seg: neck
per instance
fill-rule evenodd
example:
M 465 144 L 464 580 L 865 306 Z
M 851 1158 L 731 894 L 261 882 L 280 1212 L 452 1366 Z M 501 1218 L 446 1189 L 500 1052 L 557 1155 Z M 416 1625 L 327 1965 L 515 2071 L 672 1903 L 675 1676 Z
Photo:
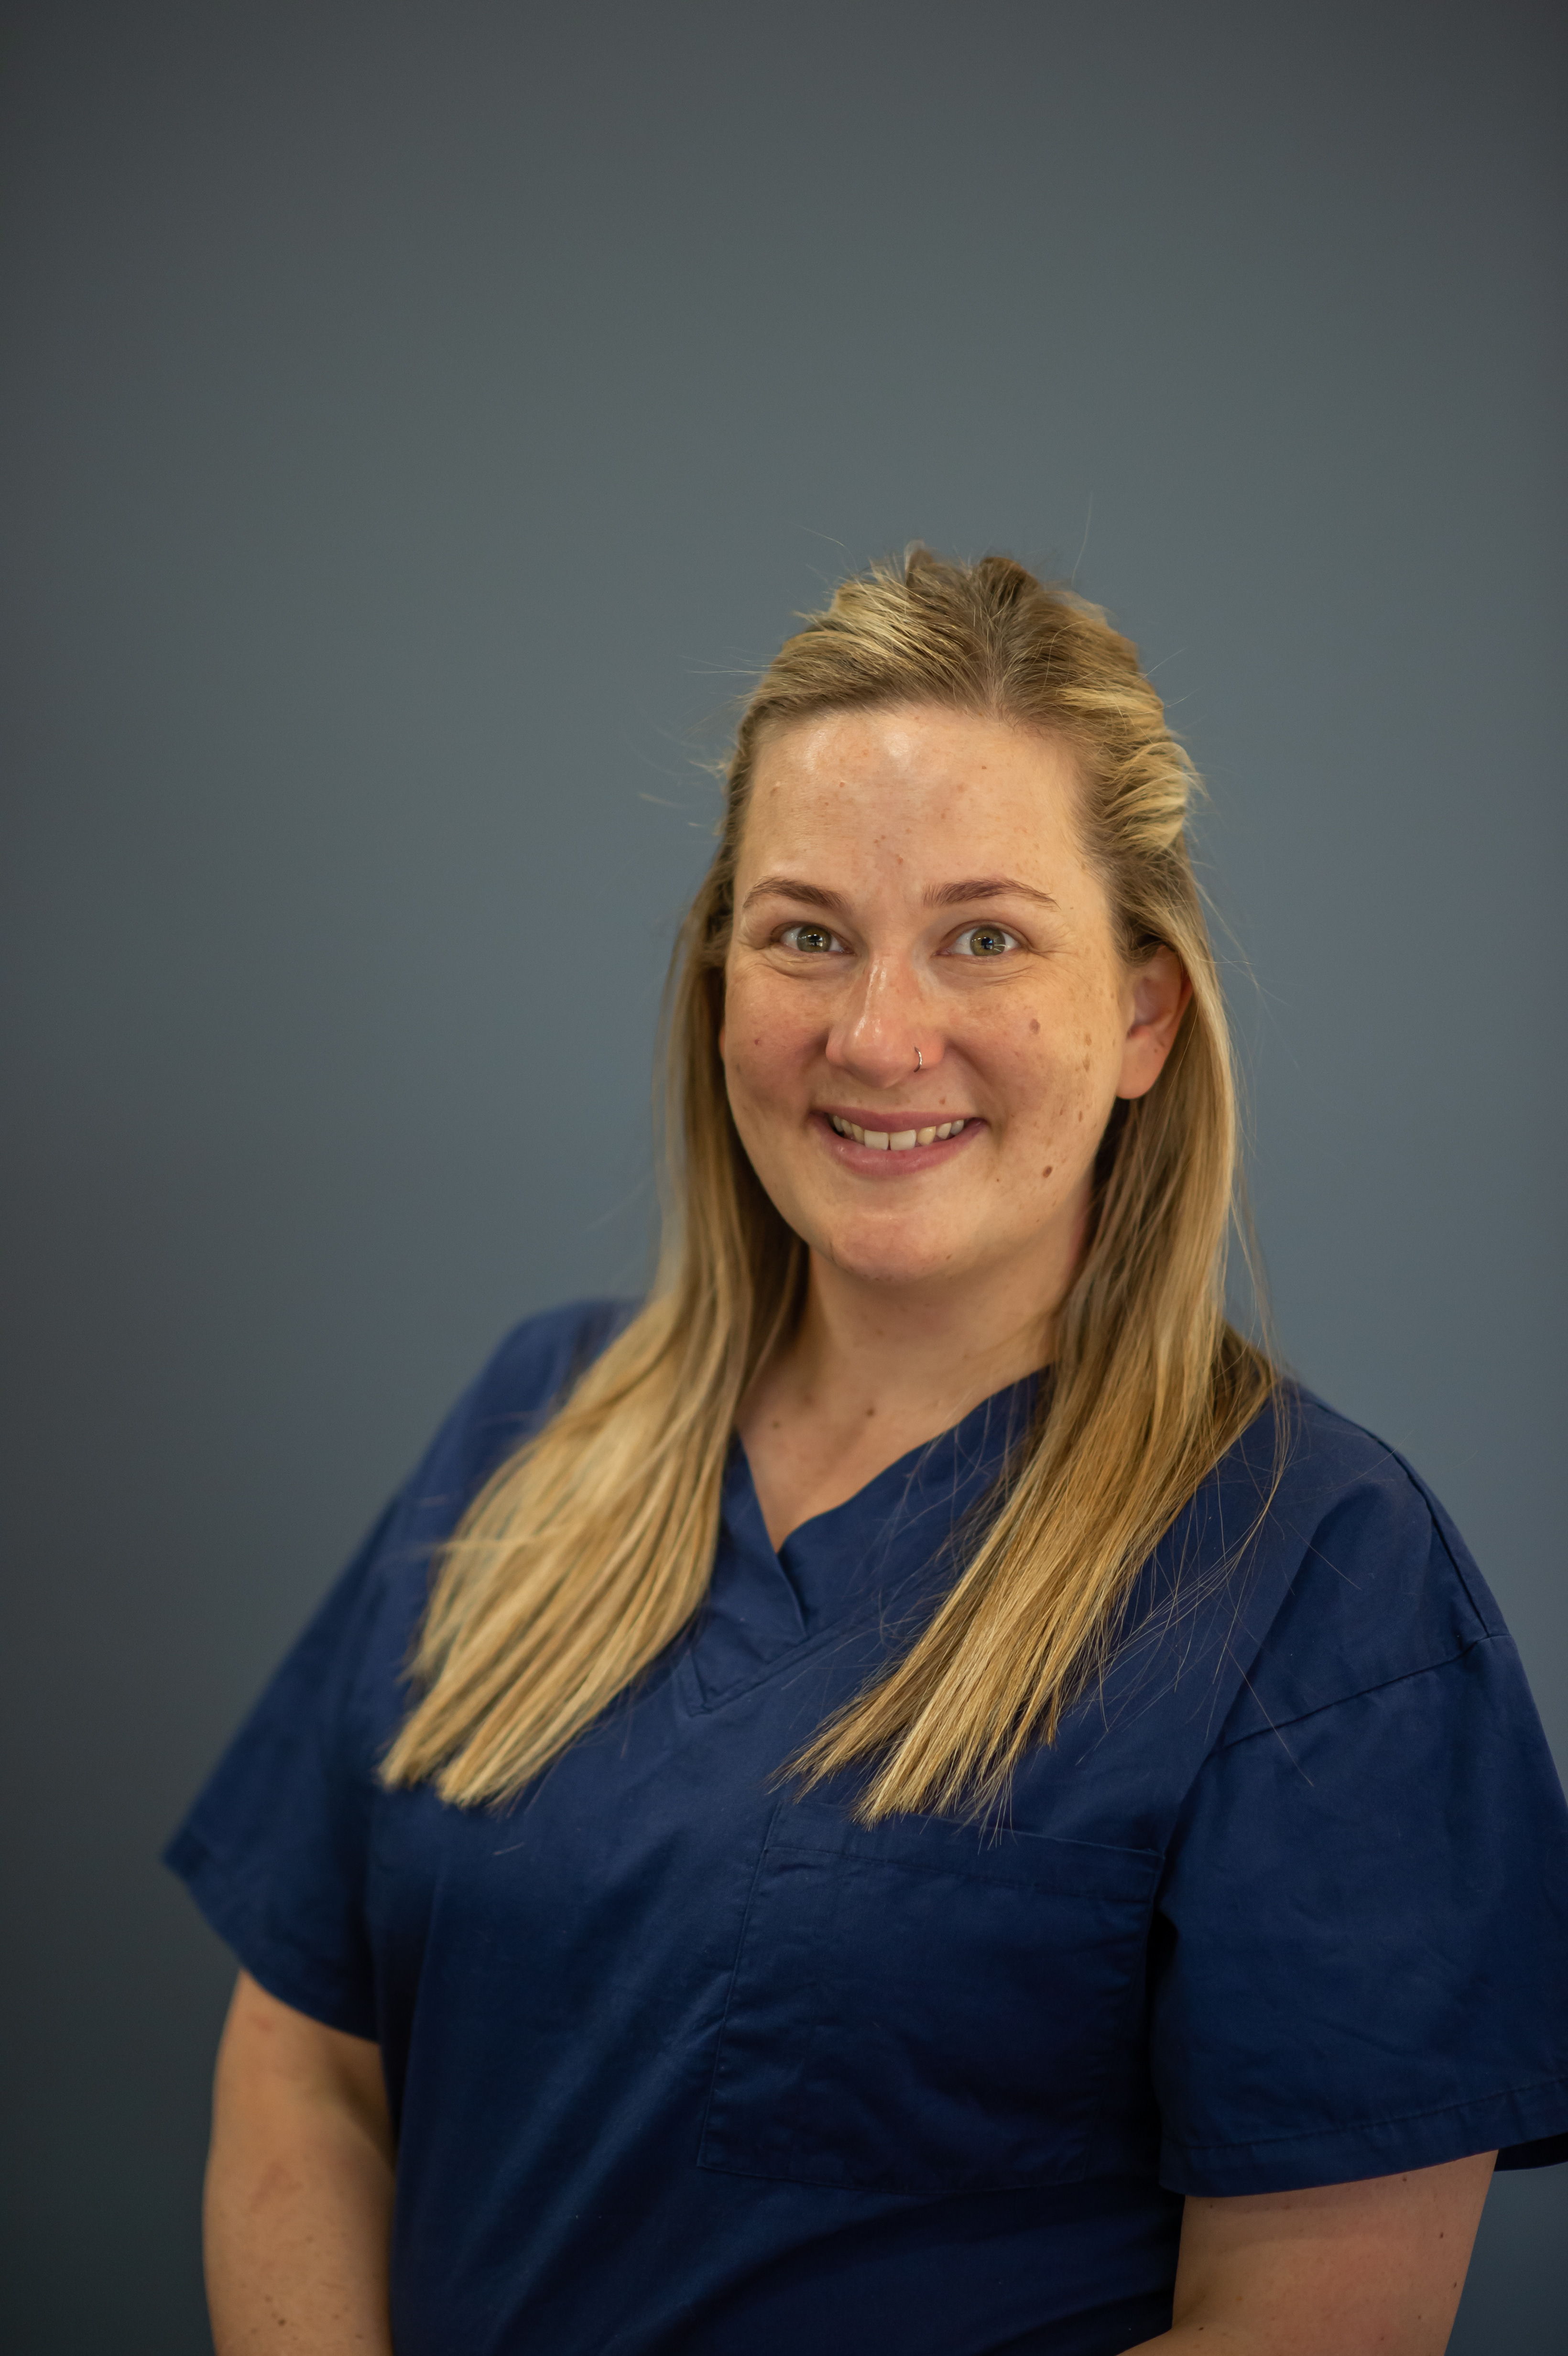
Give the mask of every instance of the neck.
M 892 1425 L 944 1430 L 985 1398 L 1049 1362 L 1054 1341 L 1054 1298 L 1048 1305 L 1021 1285 L 1016 1269 L 970 1274 L 961 1285 L 890 1286 L 856 1280 L 813 1253 L 802 1318 L 777 1371 L 786 1388 L 830 1416 L 837 1407 L 857 1419 L 871 1413 Z
M 737 1419 L 769 1535 L 777 1547 L 800 1522 L 842 1503 L 896 1459 L 954 1426 L 978 1403 L 1047 1364 L 1053 1351 L 1056 1306 L 1067 1288 L 1075 1252 L 1049 1266 L 969 1270 L 961 1281 L 901 1285 L 858 1279 L 813 1251 L 804 1312 L 792 1337 L 759 1372 Z

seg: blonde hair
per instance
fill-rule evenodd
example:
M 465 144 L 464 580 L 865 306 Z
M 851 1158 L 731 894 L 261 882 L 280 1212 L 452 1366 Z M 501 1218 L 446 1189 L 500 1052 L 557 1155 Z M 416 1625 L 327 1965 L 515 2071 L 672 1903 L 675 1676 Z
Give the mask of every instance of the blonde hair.
M 933 703 L 1040 730 L 1072 747 L 1082 779 L 1082 825 L 1131 958 L 1161 942 L 1178 953 L 1193 994 L 1162 1076 L 1143 1098 L 1118 1105 L 1101 1152 L 1092 1234 L 1058 1320 L 1053 1378 L 941 1606 L 904 1655 L 818 1733 L 795 1767 L 806 1782 L 858 1768 L 862 1816 L 994 1805 L 1029 1745 L 1052 1739 L 1063 1710 L 1104 1667 L 1141 1565 L 1185 1503 L 1270 1395 L 1270 1361 L 1225 1322 L 1222 1282 L 1236 1181 L 1237 1114 L 1230 1042 L 1216 968 L 1183 830 L 1195 775 L 1131 646 L 1095 607 L 1000 556 L 960 565 L 914 548 L 904 561 L 848 580 L 779 652 L 744 709 L 729 766 L 720 841 L 674 950 L 667 1008 L 665 1122 L 672 1172 L 658 1275 L 647 1303 L 470 1505 L 439 1564 L 412 1665 L 418 1697 L 383 1765 L 389 1784 L 432 1781 L 447 1801 L 469 1804 L 514 1795 L 671 1644 L 704 1601 L 716 1546 L 722 1472 L 740 1400 L 797 1312 L 806 1253 L 761 1188 L 731 1121 L 717 1046 L 736 864 L 756 762 L 766 735 L 809 715 L 838 708 Z

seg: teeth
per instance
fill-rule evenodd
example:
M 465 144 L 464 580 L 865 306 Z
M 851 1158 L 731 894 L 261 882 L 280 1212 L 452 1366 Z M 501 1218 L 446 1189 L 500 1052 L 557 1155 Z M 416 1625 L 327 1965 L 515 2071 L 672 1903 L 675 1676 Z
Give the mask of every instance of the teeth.
M 925 1146 L 960 1133 L 966 1124 L 962 1119 L 933 1127 L 890 1132 L 864 1129 L 838 1116 L 829 1116 L 833 1129 L 838 1134 L 873 1150 L 901 1151 Z

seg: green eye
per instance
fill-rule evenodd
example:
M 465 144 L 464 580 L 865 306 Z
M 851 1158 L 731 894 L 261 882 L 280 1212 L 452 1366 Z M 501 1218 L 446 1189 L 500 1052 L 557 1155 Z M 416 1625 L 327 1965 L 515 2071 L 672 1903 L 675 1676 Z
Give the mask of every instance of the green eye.
M 982 958 L 999 956 L 1017 946 L 1016 937 L 1003 927 L 981 926 L 969 928 L 960 936 L 955 945 L 961 952 Z
M 788 927 L 782 937 L 786 945 L 806 954 L 831 953 L 835 947 L 835 937 L 826 928 L 812 925 L 801 924 Z

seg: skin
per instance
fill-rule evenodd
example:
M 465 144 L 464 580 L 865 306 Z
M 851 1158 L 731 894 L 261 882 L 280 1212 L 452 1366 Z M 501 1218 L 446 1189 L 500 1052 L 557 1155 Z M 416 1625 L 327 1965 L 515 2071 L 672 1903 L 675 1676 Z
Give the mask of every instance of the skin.
M 1184 2211 L 1172 2329 L 1128 2352 L 1133 2356 L 1440 2356 L 1446 2347 L 1496 2156 L 1489 2151 L 1433 2169 L 1290 2193 L 1212 2200 L 1188 2198 Z
M 938 708 L 829 714 L 784 732 L 762 751 L 739 858 L 721 1045 L 733 1117 L 763 1185 L 812 1254 L 805 1314 L 788 1349 L 763 1369 L 739 1425 L 774 1544 L 803 1520 L 845 1501 L 889 1462 L 956 1422 L 970 1406 L 1049 1360 L 1054 1316 L 1081 1252 L 1094 1154 L 1116 1098 L 1143 1095 L 1162 1070 L 1191 991 L 1177 958 L 1165 948 L 1134 969 L 1124 963 L 1104 888 L 1079 842 L 1076 768 L 1065 747 L 1014 727 Z M 904 1154 L 865 1150 L 834 1135 L 834 1111 L 892 1133 L 964 1119 L 959 1139 Z
M 741 851 L 721 1045 L 734 1118 L 764 1186 L 811 1252 L 802 1326 L 744 1401 L 740 1426 L 774 1542 L 1051 1355 L 1054 1319 L 1081 1250 L 1094 1151 L 1115 1099 L 1147 1091 L 1165 1064 L 1190 991 L 1170 951 L 1125 966 L 1101 883 L 1079 844 L 1074 766 L 1062 747 L 996 723 L 924 708 L 835 716 L 792 728 L 763 749 Z M 206 2208 L 208 2276 L 218 2356 L 391 2356 L 387 2284 L 394 2177 L 392 2137 L 377 2047 L 293 2011 L 241 1973 L 219 2056 Z M 1402 2175 L 1285 2194 L 1186 2201 L 1171 2329 L 1141 2346 L 1174 2356 L 1442 2356 L 1495 2155 Z M 898 1155 L 845 1143 L 824 1117 L 836 1110 L 891 1132 L 963 1117 L 966 1128 L 949 1145 Z
M 204 2244 L 208 2294 L 217 2356 L 392 2356 L 388 2280 L 394 2179 L 393 2142 L 379 2051 L 374 2042 L 332 2029 L 276 1999 L 240 1973 L 219 2051 L 204 2208 Z

